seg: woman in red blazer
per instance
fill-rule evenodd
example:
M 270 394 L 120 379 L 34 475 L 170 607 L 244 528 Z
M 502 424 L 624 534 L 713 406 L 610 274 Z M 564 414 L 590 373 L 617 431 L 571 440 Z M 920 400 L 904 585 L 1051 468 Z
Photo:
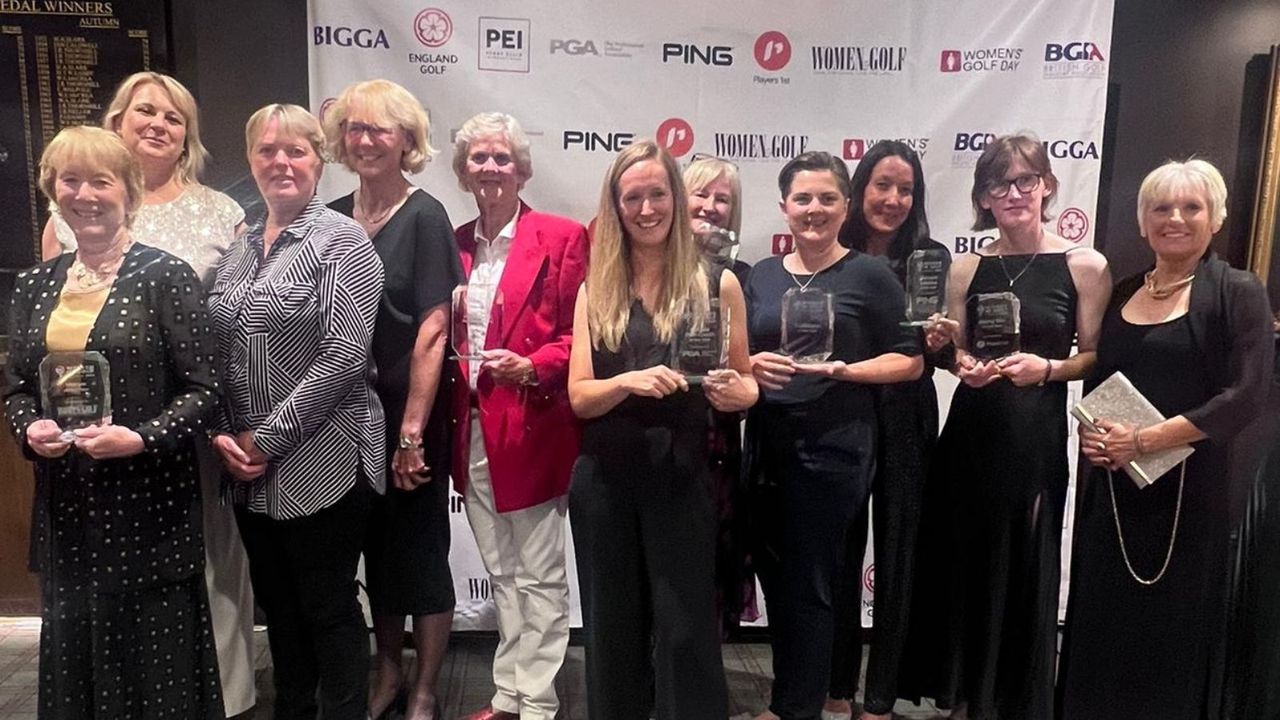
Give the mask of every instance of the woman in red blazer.
M 482 113 L 465 122 L 456 136 L 453 166 L 462 187 L 474 195 L 481 216 L 455 231 L 467 280 L 466 329 L 471 348 L 482 348 L 483 360 L 459 360 L 454 377 L 454 477 L 491 583 L 498 618 L 499 640 L 494 663 L 495 693 L 489 707 L 468 716 L 467 720 L 554 718 L 559 706 L 553 682 L 563 660 L 568 639 L 568 589 L 564 550 L 564 526 L 569 475 L 578 453 L 579 429 L 567 399 L 566 382 L 575 300 L 586 271 L 588 244 L 585 227 L 569 219 L 535 212 L 520 200 L 519 191 L 532 175 L 529 143 L 517 120 L 502 113 Z

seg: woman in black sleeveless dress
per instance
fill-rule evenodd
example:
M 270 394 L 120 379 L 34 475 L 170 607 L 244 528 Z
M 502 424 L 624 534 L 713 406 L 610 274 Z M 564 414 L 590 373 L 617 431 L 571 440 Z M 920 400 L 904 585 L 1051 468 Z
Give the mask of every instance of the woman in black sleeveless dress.
M 1082 450 L 1095 467 L 1080 483 L 1068 614 L 1059 674 L 1060 717 L 1066 720 L 1150 717 L 1189 720 L 1221 717 L 1231 532 L 1233 528 L 1232 498 L 1246 494 L 1236 489 L 1256 476 L 1232 477 L 1232 439 L 1265 408 L 1274 352 L 1266 290 L 1252 274 L 1232 268 L 1209 252 L 1210 239 L 1225 217 L 1226 189 L 1219 172 L 1203 160 L 1167 164 L 1149 174 L 1139 193 L 1140 226 L 1157 257 L 1153 269 L 1120 282 L 1104 322 L 1094 381 L 1101 381 L 1120 371 L 1168 420 L 1139 429 L 1097 420 L 1104 433 L 1081 432 Z M 1120 468 L 1139 455 L 1187 444 L 1195 451 L 1184 463 L 1140 490 Z M 1263 708 L 1253 708 L 1240 717 L 1263 717 Z
M 1110 278 L 1103 256 L 1044 231 L 1044 208 L 1059 186 L 1041 142 L 1027 136 L 1007 136 L 990 143 L 977 163 L 972 198 L 977 216 L 976 229 L 999 228 L 999 239 L 978 255 L 961 256 L 953 263 L 948 293 L 950 318 L 930 330 L 929 345 L 938 348 L 945 327 L 958 348 L 956 366 L 962 385 L 956 390 L 928 480 L 943 502 L 926 507 L 923 524 L 943 523 L 948 532 L 922 544 L 911 634 L 926 633 L 927 655 L 906 665 L 916 676 L 903 680 L 903 696 L 927 695 L 956 710 L 952 717 L 1024 719 L 1051 717 L 1063 514 L 1068 481 L 1066 381 L 1082 378 L 1093 365 L 1100 318 L 1109 296 Z M 979 359 L 970 354 L 979 293 L 1013 293 L 1021 302 L 1020 350 L 994 360 Z
M 679 170 L 666 151 L 650 141 L 632 145 L 616 156 L 602 194 L 588 277 L 577 299 L 568 389 L 573 411 L 585 421 L 579 457 L 573 471 L 569 499 L 584 614 L 589 717 L 621 720 L 723 718 L 729 714 L 716 614 L 714 576 L 716 518 L 708 475 L 708 405 L 726 413 L 744 410 L 756 401 L 757 389 L 748 369 L 743 294 L 733 273 L 709 274 L 693 239 Z M 672 340 L 689 329 L 684 314 L 704 318 L 713 297 L 731 317 L 728 367 L 696 386 L 669 367 Z

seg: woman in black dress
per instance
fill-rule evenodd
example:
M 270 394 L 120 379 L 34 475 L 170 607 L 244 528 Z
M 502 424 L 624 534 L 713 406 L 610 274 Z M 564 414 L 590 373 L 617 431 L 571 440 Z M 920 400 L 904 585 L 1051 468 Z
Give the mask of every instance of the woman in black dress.
M 430 125 L 426 111 L 407 90 L 387 80 L 370 80 L 347 87 L 326 114 L 325 129 L 332 156 L 360 177 L 360 189 L 329 204 L 332 209 L 354 218 L 367 232 L 383 264 L 385 280 L 371 351 L 378 372 L 376 388 L 387 418 L 388 493 L 374 500 L 364 549 L 367 585 L 374 614 L 377 678 L 370 691 L 369 715 L 382 719 L 404 690 L 401 663 L 405 616 L 412 616 L 417 668 L 403 711 L 407 720 L 437 718 L 436 681 L 448 641 L 455 601 L 453 582 L 448 562 L 450 534 L 447 504 L 450 469 L 449 384 L 441 382 L 452 291 L 463 279 L 452 227 L 444 207 L 427 192 L 410 184 L 403 174 L 420 172 L 435 151 L 429 146 Z
M 1140 428 L 1099 419 L 1100 434 L 1081 427 L 1081 449 L 1095 467 L 1081 482 L 1073 549 L 1072 583 L 1059 673 L 1060 717 L 1098 719 L 1148 717 L 1193 720 L 1220 717 L 1230 545 L 1233 522 L 1230 500 L 1239 484 L 1255 477 L 1230 477 L 1232 438 L 1264 409 L 1271 379 L 1273 344 L 1266 290 L 1251 273 L 1231 268 L 1208 249 L 1226 214 L 1227 191 L 1220 173 L 1206 161 L 1170 162 L 1149 174 L 1139 190 L 1139 227 L 1155 254 L 1155 266 L 1118 284 L 1103 324 L 1095 381 L 1121 371 L 1167 420 Z M 1121 469 L 1125 464 L 1146 454 L 1190 444 L 1195 452 L 1182 464 L 1140 490 Z
M 747 568 L 748 529 L 745 525 L 746 515 L 741 490 L 742 442 L 742 412 L 723 413 L 711 409 L 709 435 L 709 468 L 718 518 L 716 566 L 717 600 L 724 636 L 733 636 L 743 619 L 757 619 L 754 576 Z M 714 268 L 731 270 L 744 286 L 751 266 L 736 258 L 741 228 L 741 186 L 737 167 L 727 160 L 706 155 L 696 154 L 685 168 L 682 177 L 687 195 L 691 228 L 707 263 Z
M 38 712 L 43 719 L 126 718 L 184 718 L 222 720 L 224 711 L 205 583 L 200 486 L 195 447 L 218 400 L 212 336 L 199 278 L 187 264 L 166 252 L 132 241 L 129 228 L 143 195 L 142 170 L 118 137 L 107 130 L 77 126 L 63 130 L 48 144 L 41 159 L 40 186 L 75 234 L 78 247 L 17 276 L 12 300 L 5 411 L 11 429 L 35 470 L 31 568 L 40 574 L 42 602 Z M 109 420 L 76 430 L 74 439 L 64 439 L 55 409 L 45 405 L 40 366 L 48 354 L 97 353 L 109 363 Z
M 714 571 L 716 518 L 707 471 L 707 404 L 725 412 L 743 411 L 757 400 L 757 386 L 748 371 L 744 302 L 737 280 L 730 271 L 709 272 L 692 237 L 679 170 L 668 153 L 651 140 L 630 145 L 617 156 L 603 185 L 587 281 L 580 291 L 576 307 L 568 390 L 574 412 L 585 420 L 580 455 L 573 470 L 570 504 L 584 614 L 589 717 L 621 720 L 715 718 L 729 716 L 715 609 Z M 699 389 L 670 367 L 672 340 L 688 329 L 683 317 L 704 318 L 711 298 L 717 298 L 731 316 L 728 368 L 704 379 Z
M 976 165 L 971 196 L 979 230 L 998 228 L 999 238 L 979 253 L 959 256 L 950 268 L 948 316 L 929 330 L 929 346 L 936 349 L 949 337 L 957 347 L 956 372 L 962 382 L 956 393 L 930 469 L 930 485 L 936 484 L 947 502 L 926 508 L 922 524 L 945 525 L 946 534 L 923 535 L 918 557 L 923 585 L 916 588 L 911 633 L 926 630 L 934 645 L 929 657 L 908 664 L 902 692 L 905 697 L 930 696 L 953 710 L 953 718 L 1047 718 L 1052 716 L 1061 533 L 1068 480 L 1066 382 L 1085 376 L 1093 365 L 1099 325 L 1111 285 L 1104 257 L 1045 231 L 1046 207 L 1059 186 L 1042 143 L 1031 136 L 1003 136 L 989 144 Z M 984 361 L 971 353 L 971 327 L 981 293 L 1013 293 L 1021 302 L 1020 351 Z
M 832 608 L 835 582 L 845 561 L 845 546 L 846 532 L 856 513 L 865 506 L 875 464 L 877 425 L 873 385 L 918 379 L 923 369 L 917 332 L 899 325 L 906 313 L 902 289 L 884 262 L 841 246 L 836 239 L 848 212 L 850 189 L 845 163 L 823 152 L 801 154 L 786 165 L 779 176 L 780 206 L 794 236 L 796 252 L 764 260 L 753 268 L 746 291 L 752 367 L 763 399 L 748 415 L 746 447 L 757 546 L 752 554 L 765 591 L 773 649 L 774 679 L 771 706 L 760 718 L 818 719 L 829 686 L 834 619 Z M 833 351 L 824 362 L 800 362 L 782 353 L 782 304 L 792 289 L 802 296 L 830 295 L 834 318 Z
M 874 556 L 874 620 L 863 702 L 862 720 L 888 720 L 897 697 L 897 684 L 906 640 L 925 475 L 938 433 L 937 397 L 932 376 L 934 366 L 945 363 L 939 353 L 925 355 L 925 372 L 914 382 L 883 385 L 878 388 L 877 407 L 880 440 L 872 491 Z M 934 249 L 946 253 L 946 247 L 930 239 L 925 207 L 925 182 L 918 154 L 902 142 L 884 139 L 868 149 L 852 176 L 852 201 L 849 219 L 842 230 L 841 241 L 848 248 L 886 259 L 905 290 L 908 257 L 916 250 Z M 867 514 L 862 511 L 849 531 L 844 569 L 835 592 L 835 630 L 829 699 L 823 710 L 829 718 L 849 717 L 860 674 L 864 634 L 861 622 L 862 559 L 866 550 Z

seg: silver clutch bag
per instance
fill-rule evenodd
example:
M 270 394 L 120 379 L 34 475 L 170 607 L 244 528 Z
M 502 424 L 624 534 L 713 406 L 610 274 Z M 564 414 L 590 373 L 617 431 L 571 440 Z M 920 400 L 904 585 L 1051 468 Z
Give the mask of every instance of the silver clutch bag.
M 1145 428 L 1162 422 L 1166 419 L 1132 384 L 1122 372 L 1115 372 L 1081 400 L 1070 412 L 1074 417 L 1091 430 L 1099 431 L 1094 422 L 1101 419 L 1137 428 Z M 1148 486 L 1191 455 L 1195 450 L 1187 445 L 1176 447 L 1140 455 L 1123 468 L 1139 489 Z

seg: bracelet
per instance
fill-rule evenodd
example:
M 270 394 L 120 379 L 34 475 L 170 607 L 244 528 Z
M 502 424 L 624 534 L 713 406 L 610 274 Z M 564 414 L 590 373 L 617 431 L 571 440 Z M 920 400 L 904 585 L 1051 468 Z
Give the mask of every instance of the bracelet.
M 1143 445 L 1140 434 L 1140 428 L 1135 428 L 1132 435 L 1132 441 L 1136 451 L 1139 456 L 1147 454 Z
M 401 434 L 398 439 L 397 449 L 401 450 L 420 449 L 422 446 L 422 442 L 420 438 L 415 438 L 407 435 Z
M 1052 372 L 1052 360 L 1048 359 L 1046 361 L 1046 370 L 1042 379 L 1039 381 L 1038 386 L 1043 387 L 1050 379 Z

